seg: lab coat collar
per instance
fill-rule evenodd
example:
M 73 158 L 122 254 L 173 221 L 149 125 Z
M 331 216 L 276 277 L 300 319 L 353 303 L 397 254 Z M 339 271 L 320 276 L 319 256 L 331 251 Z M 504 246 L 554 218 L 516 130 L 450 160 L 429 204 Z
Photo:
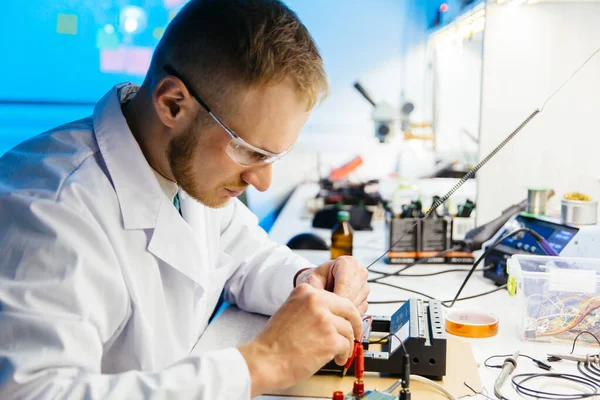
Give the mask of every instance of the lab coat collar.
M 124 229 L 152 229 L 151 237 L 147 249 L 154 255 L 201 285 L 205 283 L 200 261 L 205 260 L 205 256 L 199 251 L 195 233 L 188 223 L 182 218 L 164 192 L 127 124 L 121 110 L 120 89 L 125 88 L 123 95 L 131 94 L 128 84 L 116 86 L 101 99 L 95 107 L 93 119 L 96 138 L 119 201 L 124 225 Z M 182 213 L 186 213 L 186 204 L 182 204 Z
M 165 197 L 160 186 L 131 131 L 122 112 L 119 90 L 132 84 L 122 84 L 114 87 L 98 102 L 95 108 L 93 118 L 94 129 L 99 148 L 109 173 L 119 201 L 125 229 L 147 229 L 156 227 L 158 215 L 162 201 Z

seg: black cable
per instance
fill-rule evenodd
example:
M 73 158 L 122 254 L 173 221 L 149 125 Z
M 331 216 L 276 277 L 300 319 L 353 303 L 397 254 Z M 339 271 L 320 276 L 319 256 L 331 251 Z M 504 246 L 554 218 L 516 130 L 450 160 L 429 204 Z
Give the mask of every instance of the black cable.
M 580 373 L 586 378 L 591 380 L 592 381 L 598 386 L 600 386 L 600 371 L 596 368 L 591 368 L 591 366 L 587 364 L 582 362 L 578 362 L 577 364 L 577 368 Z M 594 371 L 594 369 L 596 370 L 598 371 Z
M 432 273 L 420 274 L 402 274 L 398 276 L 407 277 L 426 277 L 440 275 L 448 273 L 461 272 L 467 272 L 470 270 L 466 268 L 461 269 L 455 268 L 457 269 L 452 269 L 440 271 Z M 490 266 L 484 268 L 475 270 L 475 272 L 482 272 L 493 269 L 494 267 L 495 266 Z
M 376 344 L 380 343 L 393 336 L 397 338 L 401 346 L 404 353 L 403 358 L 403 363 L 404 367 L 402 377 L 398 380 L 391 386 L 385 390 L 385 393 L 392 393 L 398 386 L 402 385 L 401 393 L 399 399 L 410 399 L 410 392 L 409 388 L 410 384 L 410 357 L 405 346 L 403 341 L 395 333 L 391 333 L 373 342 L 369 342 L 369 344 Z
M 597 367 L 592 363 L 587 364 L 587 365 L 596 376 L 597 374 L 600 378 L 600 368 Z
M 573 353 L 575 349 L 576 343 L 579 337 L 584 334 L 587 334 L 593 337 L 600 346 L 600 339 L 590 331 L 582 331 L 574 338 L 572 348 L 570 354 L 574 354 Z
M 404 354 L 408 354 L 408 353 L 403 341 L 394 333 L 390 333 L 374 342 L 369 342 L 369 344 L 377 344 L 381 343 L 386 340 L 393 336 L 397 338 L 399 341 L 402 348 L 404 352 Z
M 448 253 L 455 251 L 460 250 L 461 246 L 457 246 L 441 251 L 435 255 L 430 257 L 419 259 L 402 267 L 401 269 L 395 272 L 387 273 L 389 272 L 375 271 L 371 271 L 376 273 L 383 274 L 381 276 L 368 280 L 368 282 L 372 283 L 387 277 L 392 276 L 397 276 L 408 269 L 416 265 L 422 264 L 434 258 L 441 257 Z M 366 269 L 368 269 L 372 266 L 370 266 Z
M 405 291 L 425 297 L 429 299 L 435 299 L 435 297 L 433 297 L 424 293 L 415 290 L 402 287 L 392 284 L 385 282 L 373 282 L 377 284 L 386 286 Z M 374 303 L 370 302 L 368 303 L 372 304 Z
M 539 368 L 546 370 L 550 370 L 553 368 L 549 365 L 542 361 L 525 354 L 519 354 L 518 357 L 522 357 L 527 358 L 534 362 Z M 487 358 L 484 362 L 484 366 L 488 368 L 497 368 L 502 369 L 504 365 L 502 364 L 491 365 L 487 363 L 489 360 L 495 358 L 502 358 L 511 357 L 514 355 L 510 354 L 506 354 L 508 355 L 494 355 Z
M 484 362 L 484 366 L 488 368 L 503 368 L 503 364 L 491 365 L 487 364 L 489 360 L 495 358 L 504 358 L 513 356 L 512 354 L 508 354 L 506 355 L 494 355 L 487 358 Z M 528 358 L 535 362 L 535 361 L 539 361 L 532 357 L 524 354 L 520 354 L 517 356 Z
M 468 300 L 481 297 L 506 289 L 507 285 L 502 285 L 498 287 L 489 291 L 469 296 L 456 299 L 456 301 L 461 301 Z M 442 302 L 442 305 L 444 305 L 444 302 Z
M 468 300 L 485 296 L 502 290 L 506 289 L 506 285 L 502 285 L 492 290 L 474 295 L 469 296 L 460 298 L 455 301 L 461 301 Z M 408 301 L 408 299 L 404 300 L 399 300 L 377 301 L 369 301 L 369 304 L 391 304 L 404 303 Z M 385 284 L 386 286 L 390 286 L 402 290 L 406 290 L 423 296 L 428 298 L 433 299 L 432 297 L 423 293 L 418 292 L 414 291 L 401 287 L 390 284 L 386 284 L 381 282 L 376 282 L 379 284 Z M 442 302 L 442 306 L 444 302 L 449 302 L 450 300 Z
M 450 308 L 454 305 L 473 273 L 479 264 L 499 245 L 505 240 L 519 233 L 524 232 L 533 232 L 528 228 L 520 228 L 505 235 L 494 242 L 479 258 L 474 264 L 456 294 L 450 305 L 443 304 L 449 302 L 441 302 L 445 307 Z
M 600 387 L 600 369 L 592 363 L 581 362 L 577 362 L 577 369 L 581 375 L 587 379 L 593 382 L 596 386 Z M 596 335 L 589 331 L 580 331 L 573 340 L 573 343 L 570 354 L 573 354 L 578 340 L 581 335 L 587 334 L 593 337 L 600 346 L 600 339 Z
M 457 272 L 467 272 L 471 269 L 467 268 L 458 269 L 460 268 L 456 268 L 450 269 L 431 273 L 417 274 L 398 274 L 398 276 L 405 277 L 427 277 Z M 490 266 L 480 269 L 479 269 L 474 272 L 481 272 L 489 270 L 494 268 L 494 266 Z M 376 279 L 380 278 L 376 278 L 372 280 L 368 280 L 369 283 L 378 283 Z M 371 271 L 374 272 L 380 272 L 378 271 Z
M 527 373 L 513 376 L 511 380 L 514 388 L 519 394 L 537 399 L 552 400 L 573 400 L 594 397 L 598 395 L 598 386 L 591 380 L 587 378 L 569 374 L 553 373 Z M 567 380 L 568 381 L 577 383 L 591 390 L 591 393 L 572 393 L 568 394 L 547 392 L 530 388 L 525 386 L 524 383 L 539 378 L 547 378 Z
M 441 303 L 444 307 L 451 308 L 457 302 L 462 291 L 480 263 L 499 245 L 505 240 L 513 236 L 522 232 L 532 233 L 531 229 L 527 228 L 520 228 L 507 234 L 497 240 L 478 258 L 471 268 L 457 292 L 453 300 L 442 301 Z M 383 282 L 377 281 L 371 281 L 369 282 L 383 285 L 410 292 L 431 299 L 435 299 L 434 297 L 414 290 Z M 507 287 L 504 285 L 491 291 L 461 299 L 464 300 L 480 297 L 493 293 L 505 287 Z M 400 300 L 402 301 L 368 302 L 371 304 L 381 304 L 402 303 L 406 300 Z

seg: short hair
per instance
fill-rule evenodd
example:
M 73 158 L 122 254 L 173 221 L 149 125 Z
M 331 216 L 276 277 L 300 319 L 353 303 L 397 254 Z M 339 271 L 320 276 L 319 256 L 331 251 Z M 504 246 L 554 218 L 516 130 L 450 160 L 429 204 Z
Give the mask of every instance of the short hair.
M 224 93 L 231 84 L 240 84 L 249 87 L 258 87 L 279 83 L 286 79 L 291 79 L 300 99 L 306 103 L 307 111 L 311 109 L 327 95 L 328 87 L 323 62 L 313 38 L 294 12 L 278 0 L 190 0 L 171 21 L 159 43 L 152 60 L 150 71 L 157 76 L 164 76 L 163 65 L 169 64 L 190 81 L 201 96 L 210 96 L 212 102 L 219 101 L 214 95 Z

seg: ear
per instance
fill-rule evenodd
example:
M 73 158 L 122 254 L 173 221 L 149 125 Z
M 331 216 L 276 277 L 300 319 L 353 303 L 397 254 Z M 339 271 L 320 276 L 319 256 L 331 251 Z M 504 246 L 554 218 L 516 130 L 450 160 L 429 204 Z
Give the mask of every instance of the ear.
M 189 121 L 193 121 L 197 112 L 196 105 L 184 84 L 177 78 L 171 76 L 167 76 L 162 79 L 153 92 L 153 103 L 158 116 L 163 124 L 172 129 L 183 123 L 187 124 Z

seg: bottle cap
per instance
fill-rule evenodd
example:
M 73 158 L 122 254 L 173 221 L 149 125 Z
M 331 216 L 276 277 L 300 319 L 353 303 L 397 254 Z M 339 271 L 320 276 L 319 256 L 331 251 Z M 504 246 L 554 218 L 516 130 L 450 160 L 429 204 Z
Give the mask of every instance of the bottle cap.
M 337 215 L 337 219 L 340 221 L 349 221 L 350 219 L 350 213 L 347 211 L 338 211 Z

